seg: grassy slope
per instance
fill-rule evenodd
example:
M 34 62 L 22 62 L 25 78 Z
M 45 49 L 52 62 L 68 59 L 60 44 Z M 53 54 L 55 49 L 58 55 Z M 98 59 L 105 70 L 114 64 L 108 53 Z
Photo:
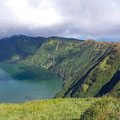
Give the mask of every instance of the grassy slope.
M 3 103 L 5 104 L 0 104 L 0 120 L 7 120 L 9 117 L 9 120 L 65 120 L 80 119 L 80 116 L 86 118 L 85 120 L 89 120 L 89 118 L 91 118 L 90 120 L 94 119 L 95 118 L 97 120 L 105 120 L 111 118 L 111 120 L 118 120 L 117 118 L 119 117 L 120 113 L 120 109 L 119 104 L 120 106 L 119 100 L 111 98 L 89 98 L 84 99 L 74 98 L 70 98 L 72 99 L 67 98 L 63 99 L 62 98 L 58 99 L 48 100 L 35 101 L 23 103 L 15 104 L 9 104 Z M 103 113 L 105 118 L 107 119 L 100 119 L 102 117 L 99 117 L 103 115 Z M 106 109 L 107 111 L 106 113 L 105 111 Z M 100 118 L 98 119 L 96 118 Z M 104 111 L 104 114 L 103 112 Z
M 86 97 L 101 96 L 105 94 L 110 95 L 110 94 L 116 97 L 120 96 L 120 80 L 119 76 L 120 66 L 120 54 L 119 50 L 120 50 L 118 43 L 114 43 L 98 42 L 92 40 L 82 41 L 75 40 L 56 37 L 46 38 L 32 38 L 24 36 L 13 37 L 6 40 L 4 40 L 0 41 L 0 61 L 3 62 L 21 63 L 29 65 L 40 66 L 55 72 L 61 76 L 64 80 L 64 86 L 63 90 L 55 97 Z M 105 91 L 105 89 L 107 89 L 110 91 Z
M 116 97 L 120 96 L 120 65 L 120 53 L 114 53 L 116 54 L 110 53 L 108 56 L 103 59 L 103 61 L 102 61 L 90 71 L 89 72 L 86 76 L 86 77 L 81 85 L 75 88 L 74 89 L 72 92 L 72 96 L 79 96 L 84 97 L 88 96 L 88 97 L 96 95 L 97 96 L 101 96 L 105 94 L 110 94 L 114 96 L 115 97 Z M 78 92 L 79 90 L 79 94 Z
M 90 104 L 95 101 L 92 99 L 55 99 L 51 100 L 45 100 L 29 102 L 25 103 L 15 104 L 1 104 L 0 107 L 0 119 L 3 120 L 9 118 L 9 120 L 20 119 L 31 120 L 35 119 L 36 120 L 42 119 L 40 120 L 62 120 L 75 119 L 80 118 L 81 113 L 85 111 L 90 105 Z
M 114 48 L 114 44 L 112 43 L 96 42 L 91 40 L 89 41 L 70 41 L 51 39 L 43 44 L 36 54 L 33 56 L 24 60 L 25 64 L 40 65 L 45 67 L 47 69 L 51 62 L 52 61 L 53 61 L 50 67 L 49 66 L 49 70 L 51 70 L 59 74 L 64 80 L 64 87 L 62 91 L 56 96 L 59 97 L 92 97 L 97 95 L 101 96 L 105 94 L 104 93 L 103 90 L 101 94 L 99 94 L 99 92 L 105 85 L 111 81 L 117 71 L 119 71 L 119 65 L 120 67 L 119 61 L 118 63 L 120 54 L 116 54 L 116 55 L 112 52 Z M 119 80 L 118 78 L 118 81 L 112 86 L 111 87 L 108 91 L 110 95 L 112 90 L 113 96 L 119 96 L 120 92 L 119 90 L 120 86 L 118 85 L 117 89 L 112 89 L 118 84 Z M 56 50 L 56 47 L 59 42 L 58 50 Z M 54 62 L 53 60 L 55 57 Z

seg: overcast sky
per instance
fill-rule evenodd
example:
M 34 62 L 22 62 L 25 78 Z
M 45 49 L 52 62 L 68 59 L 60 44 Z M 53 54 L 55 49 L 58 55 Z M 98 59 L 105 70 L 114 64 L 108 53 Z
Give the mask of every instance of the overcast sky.
M 83 39 L 91 38 L 100 39 L 109 38 L 113 40 L 114 38 L 118 40 L 120 37 L 120 0 L 0 0 L 0 38 L 9 36 L 17 34 L 21 34 L 33 36 L 58 36 L 71 37 Z

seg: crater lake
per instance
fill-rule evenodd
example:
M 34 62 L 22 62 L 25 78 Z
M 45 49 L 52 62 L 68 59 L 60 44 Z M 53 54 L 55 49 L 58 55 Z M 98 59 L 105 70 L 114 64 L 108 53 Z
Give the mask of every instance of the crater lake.
M 51 72 L 45 69 L 36 67 L 20 65 L 16 64 L 2 64 L 1 62 L 0 67 L 0 103 L 13 103 L 24 102 L 32 100 L 46 99 L 50 99 L 52 98 L 62 89 L 63 81 L 61 78 L 54 73 Z

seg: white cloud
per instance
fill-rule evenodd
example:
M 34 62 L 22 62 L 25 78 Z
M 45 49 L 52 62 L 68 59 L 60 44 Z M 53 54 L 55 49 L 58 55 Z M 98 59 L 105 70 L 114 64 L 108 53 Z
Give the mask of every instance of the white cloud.
M 6 0 L 4 3 L 5 8 L 9 9 L 7 14 L 4 14 L 4 18 L 5 17 L 10 15 L 10 19 L 12 19 L 14 23 L 14 20 L 16 20 L 15 22 L 19 25 L 28 25 L 26 26 L 30 25 L 30 27 L 38 27 L 49 26 L 60 22 L 61 18 L 57 12 L 54 8 L 53 4 L 51 4 L 53 3 L 49 1 L 51 0 L 40 0 L 40 2 L 38 2 L 38 7 L 35 7 L 30 4 L 29 0 Z M 8 24 L 11 24 L 8 20 L 7 18 L 4 22 L 8 22 Z M 3 19 L 3 17 L 0 18 Z
M 19 33 L 33 35 L 37 35 L 48 36 L 55 35 L 75 37 L 109 37 L 120 37 L 120 1 L 118 0 L 0 0 L 0 36 L 4 35 L 19 34 Z

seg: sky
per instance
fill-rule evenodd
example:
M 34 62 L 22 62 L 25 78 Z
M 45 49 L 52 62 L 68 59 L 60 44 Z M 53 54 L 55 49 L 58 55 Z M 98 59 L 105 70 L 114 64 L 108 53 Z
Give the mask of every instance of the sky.
M 45 37 L 52 36 L 73 37 L 73 38 L 86 39 L 92 38 L 97 40 L 116 41 L 120 41 L 120 0 L 0 0 L 0 38 L 7 37 L 9 36 L 22 34 L 32 36 L 41 36 Z

